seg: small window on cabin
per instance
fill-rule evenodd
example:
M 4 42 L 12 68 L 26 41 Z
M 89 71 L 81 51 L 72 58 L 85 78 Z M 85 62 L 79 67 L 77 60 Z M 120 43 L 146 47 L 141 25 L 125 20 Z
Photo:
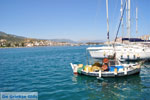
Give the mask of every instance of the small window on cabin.
M 144 49 L 143 50 L 144 52 Z

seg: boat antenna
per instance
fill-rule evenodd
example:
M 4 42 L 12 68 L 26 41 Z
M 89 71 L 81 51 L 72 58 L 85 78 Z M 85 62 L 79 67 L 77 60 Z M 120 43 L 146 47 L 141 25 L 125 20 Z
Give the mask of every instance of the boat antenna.
M 116 35 L 115 40 L 113 45 L 114 51 L 114 58 L 116 61 L 116 56 L 115 43 L 116 42 L 119 31 L 122 21 L 125 10 L 126 6 L 127 0 L 126 1 L 124 5 L 123 12 L 122 12 L 119 24 Z
M 121 16 L 119 24 L 116 35 L 114 43 L 115 45 L 115 41 L 116 42 L 119 31 L 121 24 L 123 16 L 125 11 L 126 5 L 127 2 L 124 4 L 123 12 Z M 127 1 L 127 0 L 126 0 L 126 1 Z
M 128 38 L 130 39 L 131 26 L 130 21 L 130 0 L 128 0 Z
M 124 28 L 123 21 L 123 17 L 122 20 L 122 39 L 124 35 Z M 120 10 L 122 16 L 123 10 L 123 0 L 121 0 L 121 9 Z
M 138 8 L 136 6 L 136 34 L 138 34 Z
M 128 3 L 127 5 L 128 0 L 126 0 L 126 29 L 128 33 L 128 19 L 127 21 L 128 17 Z M 127 35 L 127 37 L 128 37 L 128 36 Z
M 108 11 L 108 0 L 106 0 L 106 10 L 107 22 L 107 35 L 108 45 L 110 41 L 109 38 L 109 24 Z

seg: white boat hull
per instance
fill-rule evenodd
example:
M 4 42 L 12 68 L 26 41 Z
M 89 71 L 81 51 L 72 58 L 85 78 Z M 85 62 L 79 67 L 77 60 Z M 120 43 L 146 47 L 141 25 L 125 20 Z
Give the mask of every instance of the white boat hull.
M 126 75 L 124 72 L 118 72 L 117 75 L 113 72 L 102 72 L 101 77 L 116 77 L 127 76 L 131 75 L 138 74 L 140 73 L 140 69 L 133 69 L 135 70 L 128 71 Z M 85 75 L 90 76 L 99 77 L 99 72 L 90 72 L 88 73 L 84 71 L 82 71 L 82 74 Z
M 140 47 L 131 47 L 117 46 L 115 50 L 115 51 L 114 53 L 114 48 L 112 47 L 96 47 L 98 48 L 94 47 L 96 48 L 92 47 L 86 49 L 89 51 L 89 52 L 92 58 L 100 59 L 107 58 L 110 56 L 111 56 L 115 55 L 113 54 L 116 53 L 116 58 L 120 60 L 141 60 L 150 59 L 150 48 Z
M 121 71 L 118 71 L 117 73 L 113 71 L 109 71 L 95 72 L 89 72 L 82 70 L 81 73 L 78 73 L 76 69 L 77 68 L 77 64 L 72 64 L 71 62 L 71 67 L 76 70 L 73 70 L 74 73 L 83 74 L 84 75 L 97 77 L 101 76 L 99 77 L 119 77 L 132 75 L 137 74 L 139 74 L 141 69 L 141 64 L 135 65 L 130 65 L 126 67 L 123 67 L 125 68 Z M 129 67 L 130 66 L 132 67 Z

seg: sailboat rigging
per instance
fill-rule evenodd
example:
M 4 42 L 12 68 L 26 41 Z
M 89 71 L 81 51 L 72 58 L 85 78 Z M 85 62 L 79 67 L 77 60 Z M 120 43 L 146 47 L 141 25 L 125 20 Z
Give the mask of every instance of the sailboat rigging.
M 124 42 L 124 40 L 128 39 L 129 41 L 133 39 L 131 38 L 130 37 L 130 29 L 131 31 L 130 26 L 131 26 L 130 23 L 130 0 L 125 0 L 124 2 L 124 6 L 125 7 L 121 6 L 121 15 L 119 24 L 116 35 L 114 40 L 113 47 L 110 42 L 111 41 L 109 41 L 109 45 L 108 46 L 92 47 L 88 47 L 87 49 L 89 52 L 92 58 L 98 59 L 102 59 L 109 56 L 113 56 L 115 52 L 117 58 L 122 61 L 127 61 L 125 60 L 132 61 L 147 59 L 150 59 L 150 48 L 146 46 L 146 47 L 142 45 L 144 44 L 133 45 L 129 42 L 128 41 L 126 45 Z M 122 26 L 123 24 L 123 16 L 125 12 L 125 8 L 126 10 L 126 20 L 127 32 L 128 38 L 123 38 L 122 36 L 122 44 L 121 42 L 119 46 L 116 46 L 119 32 L 121 24 Z M 109 30 L 108 9 L 108 0 L 106 0 L 106 6 L 107 22 L 107 40 L 109 40 Z M 136 15 L 136 33 L 137 31 L 137 14 Z M 121 5 L 123 5 L 123 4 L 122 0 L 121 1 Z M 137 13 L 137 9 L 136 8 L 136 13 Z M 114 47 L 115 44 L 115 49 Z

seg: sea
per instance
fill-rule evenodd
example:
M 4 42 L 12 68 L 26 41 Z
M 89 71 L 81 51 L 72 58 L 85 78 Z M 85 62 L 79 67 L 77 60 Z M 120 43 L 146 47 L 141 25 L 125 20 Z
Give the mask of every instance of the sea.
M 56 46 L 52 47 L 42 47 L 20 48 L 6 48 L 0 49 L 0 92 L 38 92 L 38 100 L 150 100 L 150 63 L 145 63 L 144 67 L 142 67 L 140 74 L 126 77 L 110 78 L 106 78 L 103 80 L 98 80 L 94 77 L 90 77 L 81 75 L 74 75 L 71 68 L 70 63 L 82 64 L 80 63 L 86 64 L 86 49 L 88 46 Z

